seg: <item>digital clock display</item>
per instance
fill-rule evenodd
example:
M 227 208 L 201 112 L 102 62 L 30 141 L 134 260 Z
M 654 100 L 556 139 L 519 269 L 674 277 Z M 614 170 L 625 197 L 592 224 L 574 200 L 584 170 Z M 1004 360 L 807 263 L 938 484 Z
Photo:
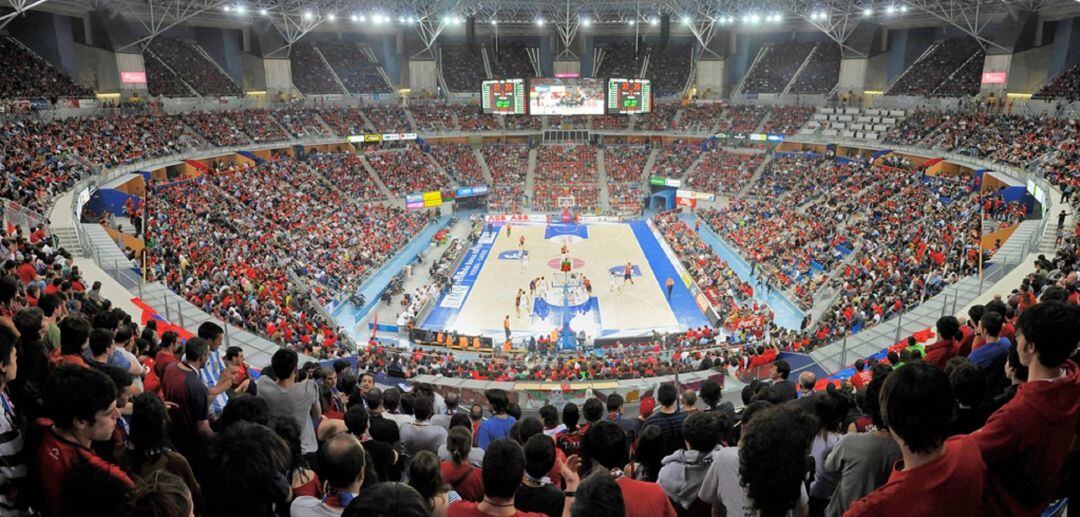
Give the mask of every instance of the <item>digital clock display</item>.
M 652 94 L 649 80 L 641 79 L 608 79 L 608 114 L 634 114 L 652 112 Z
M 483 81 L 482 86 L 482 108 L 484 113 L 508 115 L 525 115 L 525 88 L 523 79 L 505 79 L 501 80 Z

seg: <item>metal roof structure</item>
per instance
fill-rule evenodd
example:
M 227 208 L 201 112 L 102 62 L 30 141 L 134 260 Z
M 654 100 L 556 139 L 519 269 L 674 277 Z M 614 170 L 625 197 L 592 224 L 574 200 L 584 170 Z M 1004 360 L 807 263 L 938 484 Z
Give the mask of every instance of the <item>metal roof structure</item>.
M 955 27 L 989 47 L 998 45 L 982 36 L 989 24 L 1019 20 L 1033 12 L 1043 19 L 1057 19 L 1080 15 L 1080 3 L 1073 0 L 645 0 L 199 0 L 4 0 L 12 11 L 0 17 L 0 29 L 31 8 L 78 16 L 93 9 L 112 9 L 144 27 L 148 35 L 133 44 L 143 44 L 175 25 L 190 24 L 240 28 L 268 19 L 290 46 L 312 30 L 371 32 L 415 31 L 429 49 L 444 31 L 462 30 L 468 17 L 475 17 L 476 27 L 505 33 L 554 31 L 566 47 L 582 31 L 601 33 L 616 29 L 623 34 L 632 26 L 633 33 L 657 31 L 661 16 L 669 16 L 672 31 L 688 31 L 705 47 L 720 31 L 791 30 L 818 30 L 842 45 L 860 24 L 867 22 L 893 27 L 942 25 Z

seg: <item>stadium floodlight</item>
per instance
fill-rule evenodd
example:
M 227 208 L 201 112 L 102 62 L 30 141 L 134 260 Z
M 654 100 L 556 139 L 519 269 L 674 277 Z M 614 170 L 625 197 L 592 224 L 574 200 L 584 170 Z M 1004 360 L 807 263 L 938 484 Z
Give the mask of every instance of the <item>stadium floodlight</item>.
M 235 11 L 239 14 L 246 14 L 246 8 L 244 5 L 240 4 L 235 7 Z
M 535 21 L 535 24 L 539 27 L 543 27 L 545 23 L 545 21 L 542 17 L 538 17 Z
M 633 26 L 635 25 L 635 20 L 632 19 L 627 21 L 628 25 Z
M 359 15 L 357 21 L 362 23 L 367 21 L 367 17 L 364 15 Z
M 225 12 L 231 12 L 232 10 L 232 6 L 228 5 L 226 5 L 222 7 Z
M 314 18 L 314 14 L 310 11 L 305 11 L 303 14 L 303 18 L 306 20 L 311 20 Z
M 491 25 L 497 25 L 498 23 L 497 19 L 491 19 L 490 22 Z
M 337 14 L 331 13 L 327 15 L 327 19 L 332 22 L 336 20 L 336 15 Z
M 588 18 L 585 18 L 581 19 L 580 23 L 582 27 L 587 27 L 591 26 L 591 20 Z
M 760 23 L 761 19 L 760 15 L 756 14 L 752 14 L 750 17 L 750 21 L 755 24 Z
M 690 18 L 687 16 L 683 16 L 681 20 L 683 25 L 689 25 L 691 22 Z
M 908 11 L 908 7 L 905 5 L 901 5 L 899 9 L 901 13 L 905 13 Z
M 886 7 L 886 14 L 891 15 L 895 13 L 896 9 L 894 6 L 890 5 Z
M 416 22 L 416 20 L 414 16 L 409 16 L 405 18 L 405 23 L 410 24 L 412 24 Z
M 863 9 L 862 14 L 865 17 L 869 17 L 873 15 L 873 9 L 868 7 Z
M 775 14 L 771 15 L 771 20 L 768 20 L 775 23 L 779 23 L 783 21 L 783 17 L 782 15 L 777 13 L 778 14 Z
M 381 14 L 377 14 L 372 16 L 372 21 L 376 24 L 381 24 L 385 21 L 385 17 Z
M 269 14 L 268 13 L 267 9 L 261 9 L 260 8 L 259 13 L 261 16 L 265 16 Z
M 650 18 L 649 23 L 651 26 L 655 26 L 658 25 L 659 22 L 657 18 L 653 17 L 654 18 Z

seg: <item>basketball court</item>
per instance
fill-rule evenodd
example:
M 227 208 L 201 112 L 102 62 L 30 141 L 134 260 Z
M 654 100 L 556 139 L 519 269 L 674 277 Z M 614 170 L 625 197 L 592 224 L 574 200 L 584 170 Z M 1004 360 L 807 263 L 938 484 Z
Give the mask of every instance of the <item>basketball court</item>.
M 697 327 L 708 323 L 680 278 L 660 242 L 644 220 L 628 223 L 600 223 L 592 224 L 498 223 L 471 248 L 455 275 L 455 285 L 438 303 L 422 324 L 422 328 L 452 330 L 467 334 L 484 334 L 503 339 L 503 319 L 509 315 L 509 326 L 514 337 L 547 334 L 561 327 L 564 318 L 569 318 L 573 332 L 584 330 L 590 338 L 641 335 Z M 669 277 L 675 281 L 669 301 L 665 284 Z M 630 264 L 632 283 L 624 281 L 626 263 Z M 520 307 L 515 309 L 519 291 L 524 291 Z M 561 271 L 564 261 L 569 263 L 570 274 Z M 591 283 L 591 295 L 584 286 L 585 278 Z

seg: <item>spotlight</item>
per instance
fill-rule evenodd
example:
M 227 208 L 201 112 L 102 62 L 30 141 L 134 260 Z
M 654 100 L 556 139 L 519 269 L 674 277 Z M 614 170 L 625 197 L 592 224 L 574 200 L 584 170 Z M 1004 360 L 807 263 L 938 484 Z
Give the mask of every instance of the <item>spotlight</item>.
M 232 10 L 232 6 L 228 5 L 224 5 L 223 10 L 226 12 L 231 12 Z
M 303 18 L 306 20 L 311 20 L 315 17 L 311 11 L 305 11 L 303 14 Z
M 886 14 L 891 15 L 895 13 L 896 9 L 894 6 L 891 5 L 886 7 Z
M 367 17 L 364 15 L 359 15 L 358 18 L 358 22 L 360 22 L 362 23 L 367 21 Z
M 358 16 L 356 14 L 352 14 L 351 16 L 350 14 L 350 21 L 354 22 L 358 22 L 359 20 Z
M 408 16 L 405 21 L 406 21 L 407 24 L 412 24 L 416 22 L 415 17 L 411 16 Z
M 498 23 L 497 19 L 491 19 L 490 22 L 491 25 L 497 25 Z
M 581 24 L 583 27 L 587 27 L 591 26 L 591 20 L 587 18 L 585 18 L 581 20 Z
M 750 16 L 751 23 L 757 24 L 761 21 L 761 17 L 757 14 L 754 14 Z
M 685 25 L 689 25 L 691 22 L 690 18 L 686 16 L 683 16 L 681 22 Z
M 237 5 L 235 9 L 238 14 L 245 14 L 246 12 L 246 7 L 243 5 Z
M 260 8 L 259 13 L 262 16 L 266 16 L 268 13 L 269 12 L 265 9 L 261 9 Z
M 871 8 L 867 7 L 862 12 L 863 16 L 865 17 L 869 17 L 873 15 L 873 11 Z
M 658 25 L 659 21 L 654 17 L 649 20 L 649 24 L 652 26 L 654 26 Z
M 899 9 L 901 13 L 905 13 L 908 11 L 908 7 L 906 5 L 902 5 Z
M 538 18 L 535 20 L 535 24 L 540 27 L 544 26 L 545 22 L 543 18 Z
M 332 22 L 336 20 L 336 14 L 332 13 L 331 13 L 327 15 L 327 19 Z
M 783 19 L 782 15 L 778 14 L 775 14 L 771 15 L 771 22 L 778 23 L 782 21 Z
M 628 25 L 633 26 L 635 25 L 635 20 L 628 20 Z
M 376 24 L 381 24 L 385 21 L 385 17 L 380 14 L 377 14 L 372 16 L 372 21 Z

